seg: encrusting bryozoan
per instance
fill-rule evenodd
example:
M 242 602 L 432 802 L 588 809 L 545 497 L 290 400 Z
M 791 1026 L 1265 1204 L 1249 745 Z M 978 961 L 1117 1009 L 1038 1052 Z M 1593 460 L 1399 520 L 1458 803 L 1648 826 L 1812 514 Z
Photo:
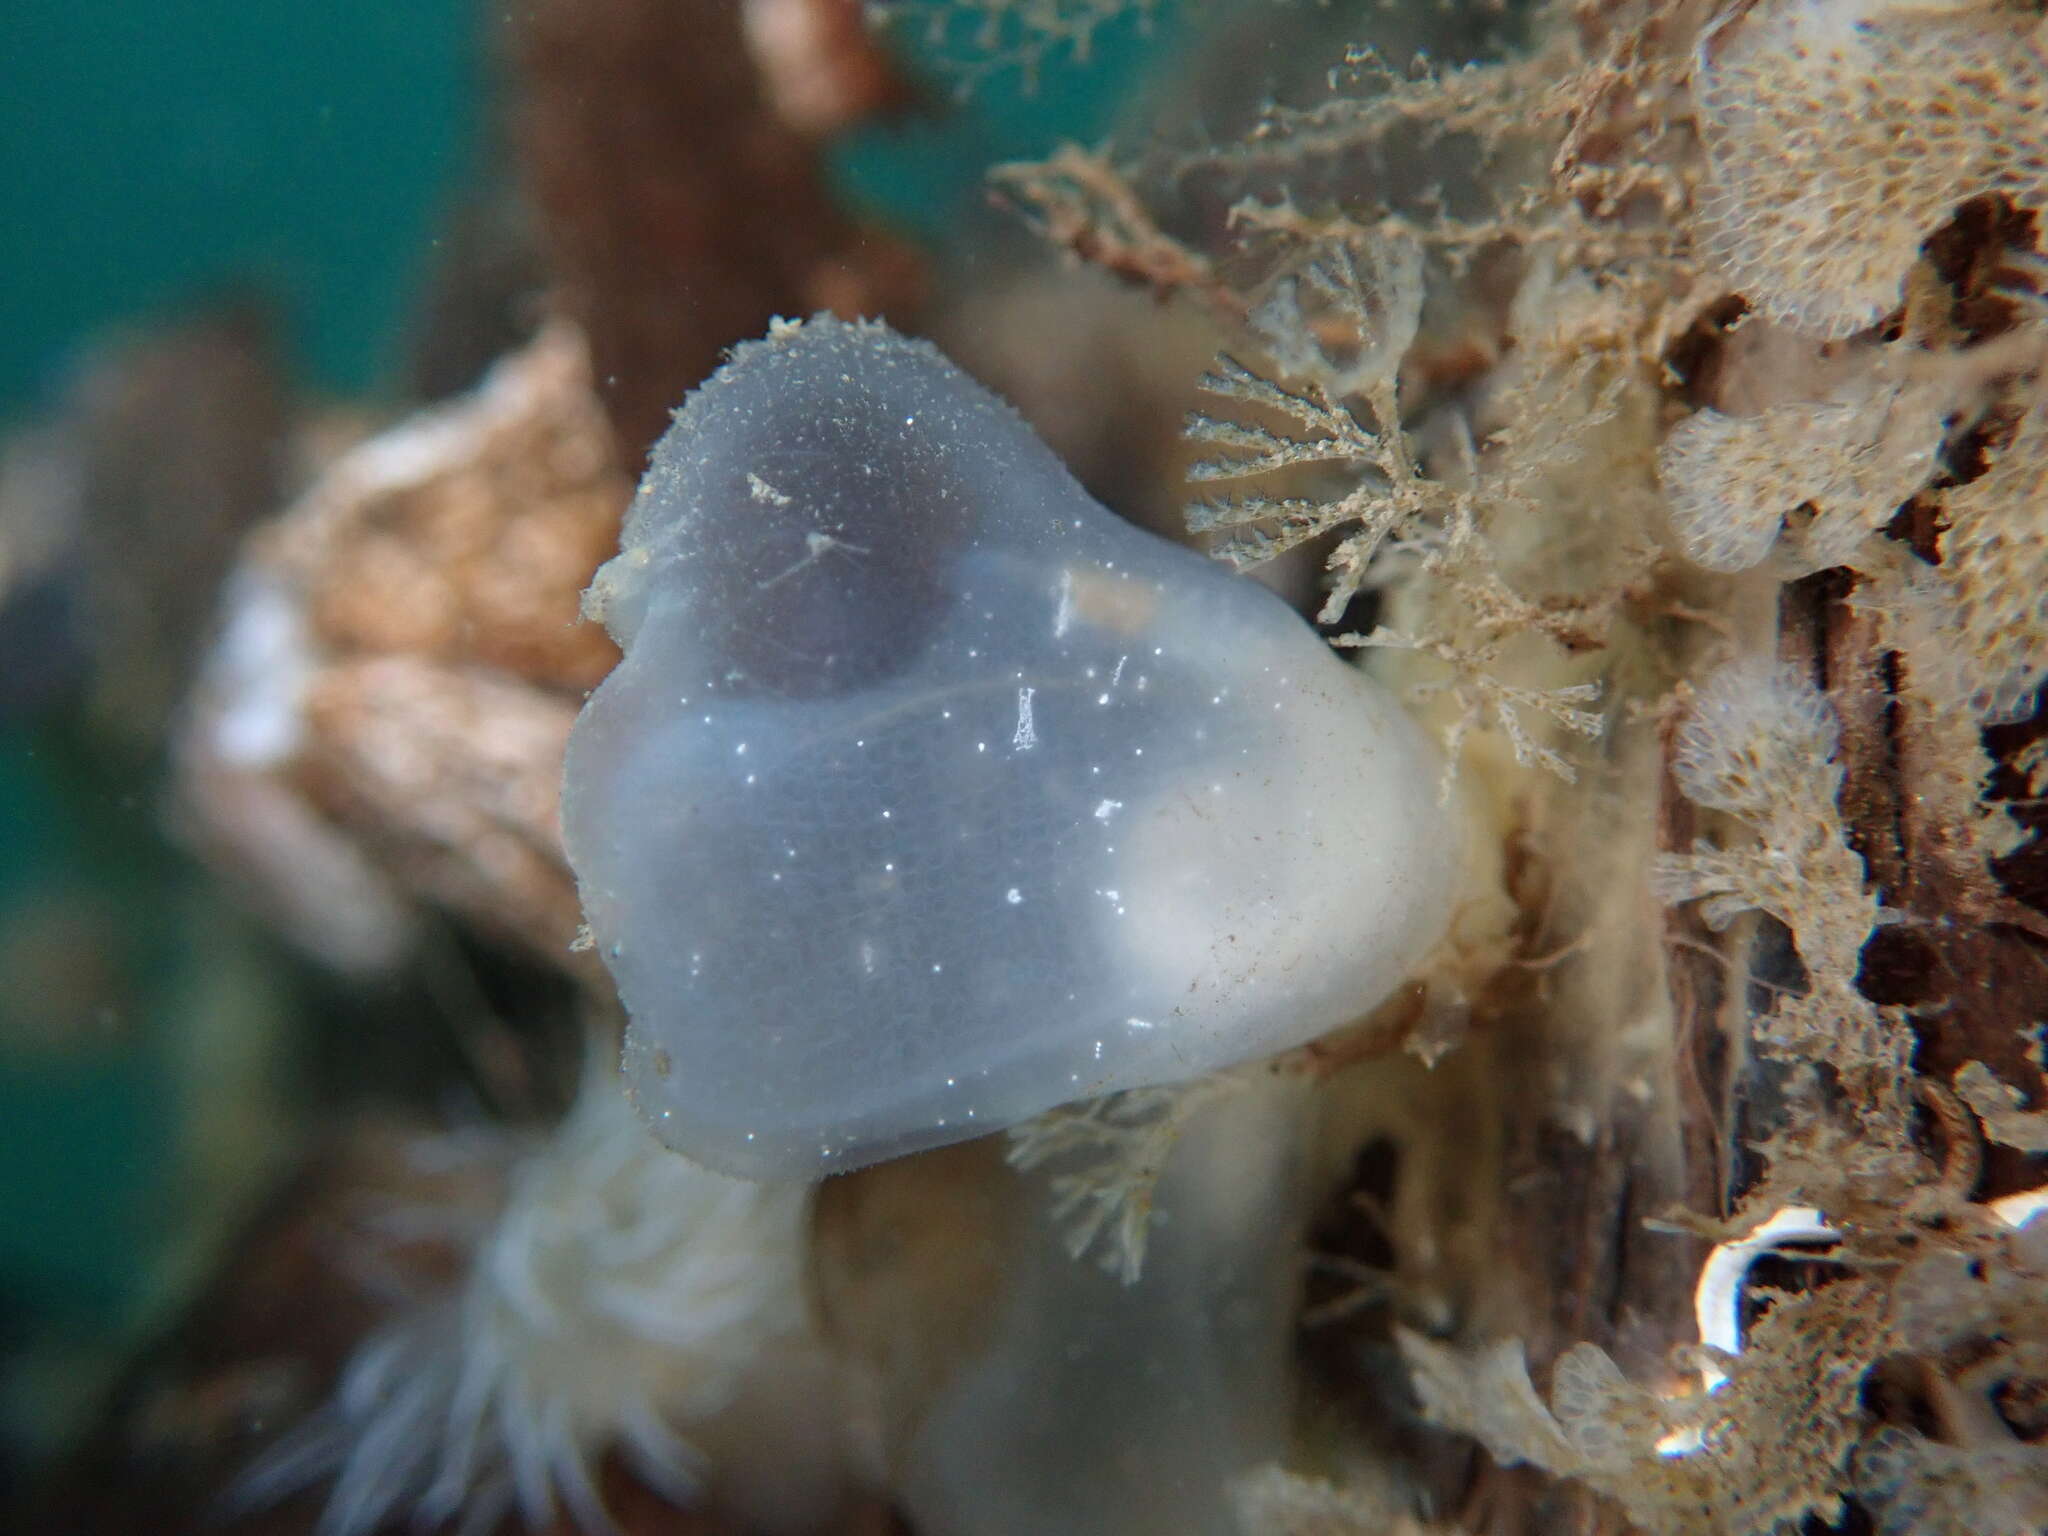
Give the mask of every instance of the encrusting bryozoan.
M 1778 405 L 1755 416 L 1737 417 L 1706 408 L 1678 422 L 1659 449 L 1659 476 L 1670 504 L 1672 526 L 1687 557 L 1710 570 L 1734 572 L 1758 566 L 1779 546 L 1786 518 L 1812 508 L 1785 564 L 1799 573 L 1849 563 L 1858 545 L 1933 475 L 1945 426 L 1939 402 L 1926 391 L 1911 391 L 1883 380 L 1844 399 Z
M 2032 7 L 1984 0 L 1926 4 L 1879 0 L 1764 0 L 1755 6 L 1734 6 L 1700 38 L 1695 76 L 1700 132 L 1712 173 L 1701 208 L 1706 244 L 1730 281 L 1766 315 L 1822 336 L 1842 338 L 1871 325 L 1898 303 L 1902 282 L 1924 239 L 1966 198 L 1999 191 L 2034 209 L 2048 206 L 2048 171 L 2039 154 L 2040 125 L 2048 113 L 2048 25 Z
M 1753 656 L 1719 669 L 1703 682 L 1678 733 L 1672 771 L 1685 795 L 1696 804 L 1764 823 L 1779 805 L 1792 804 L 1802 813 L 1833 801 L 1839 785 L 1839 772 L 1827 768 L 1839 742 L 1840 727 L 1825 697 L 1791 667 Z
M 1416 966 L 1445 927 L 1456 848 L 1431 748 L 1392 698 L 1336 656 L 1271 593 L 1123 522 L 1089 498 L 1015 414 L 926 346 L 877 325 L 819 318 L 744 346 L 692 397 L 656 450 L 621 541 L 586 600 L 626 653 L 578 719 L 564 776 L 563 829 L 594 939 L 633 1018 L 625 1053 L 636 1099 L 666 1142 L 711 1166 L 754 1177 L 810 1177 L 1001 1129 L 1068 1100 L 1195 1076 L 1296 1045 L 1364 1013 Z
M 1843 771 L 1834 759 L 1840 727 L 1824 696 L 1790 667 L 1754 656 L 1726 664 L 1706 679 L 1679 734 L 1672 774 L 1694 803 L 1730 814 L 1757 832 L 1762 846 L 1725 849 L 1699 839 L 1690 853 L 1661 855 L 1652 880 L 1665 902 L 1700 901 L 1702 917 L 1717 930 L 1751 908 L 1768 912 L 1794 929 L 1807 967 L 1836 984 L 1853 972 L 1856 953 L 1881 912 L 1866 890 L 1862 862 L 1839 838 L 1836 803 Z
M 364 1536 L 403 1520 L 427 1530 L 455 1520 L 463 1532 L 491 1531 L 515 1508 L 529 1530 L 549 1529 L 559 1506 L 582 1532 L 614 1530 L 598 1490 L 598 1462 L 615 1449 L 642 1480 L 681 1505 L 696 1501 L 707 1460 L 691 1443 L 691 1431 L 726 1413 L 758 1370 L 787 1367 L 806 1323 L 800 1280 L 809 1188 L 738 1181 L 702 1169 L 654 1142 L 608 1074 L 591 1073 L 570 1116 L 545 1143 L 511 1153 L 505 1202 L 475 1248 L 460 1288 L 405 1309 L 359 1345 L 329 1403 L 270 1447 L 244 1475 L 234 1495 L 242 1507 L 267 1504 L 332 1477 L 332 1487 L 317 1528 L 321 1536 Z

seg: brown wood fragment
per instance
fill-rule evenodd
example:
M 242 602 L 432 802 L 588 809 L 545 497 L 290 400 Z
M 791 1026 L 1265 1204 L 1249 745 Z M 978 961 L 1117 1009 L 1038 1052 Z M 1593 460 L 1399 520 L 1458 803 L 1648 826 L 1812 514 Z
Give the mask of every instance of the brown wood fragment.
M 537 0 L 509 11 L 504 36 L 512 79 L 511 122 L 564 307 L 587 329 L 599 391 L 628 463 L 636 465 L 688 391 L 714 370 L 725 347 L 764 332 L 771 317 L 833 307 L 845 314 L 894 312 L 910 301 L 919 285 L 918 263 L 896 242 L 858 229 L 828 198 L 815 140 L 783 119 L 744 42 L 740 0 Z

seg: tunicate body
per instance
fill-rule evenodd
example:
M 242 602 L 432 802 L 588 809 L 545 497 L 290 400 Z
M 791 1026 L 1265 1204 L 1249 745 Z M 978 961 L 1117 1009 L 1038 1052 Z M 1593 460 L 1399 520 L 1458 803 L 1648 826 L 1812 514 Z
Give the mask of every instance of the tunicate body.
M 1025 1193 L 1029 1215 L 1005 1246 L 980 1349 L 941 1379 L 904 1450 L 897 1491 L 920 1536 L 1241 1536 L 1231 1492 L 1238 1479 L 1286 1456 L 1294 1392 L 1291 1366 L 1308 1210 L 1307 1143 L 1314 1122 L 1309 1083 L 1300 1076 L 1264 1075 L 1188 1115 L 1165 1158 L 1153 1199 L 1157 1222 L 1140 1277 L 1131 1283 L 1071 1249 L 1058 1217 L 1062 1193 L 1043 1173 L 1030 1176 Z
M 664 1141 L 711 1167 L 759 1178 L 810 1177 L 1001 1129 L 1058 1103 L 1199 1074 L 1294 1045 L 1355 1017 L 1387 994 L 1443 930 L 1454 854 L 1432 753 L 1402 709 L 1262 588 L 1123 522 L 1087 496 L 1016 414 L 926 346 L 877 325 L 819 318 L 742 347 L 687 403 L 657 447 L 612 559 L 586 598 L 625 654 L 581 714 L 569 746 L 562 818 L 590 929 L 630 1015 L 625 1061 L 636 1100 Z

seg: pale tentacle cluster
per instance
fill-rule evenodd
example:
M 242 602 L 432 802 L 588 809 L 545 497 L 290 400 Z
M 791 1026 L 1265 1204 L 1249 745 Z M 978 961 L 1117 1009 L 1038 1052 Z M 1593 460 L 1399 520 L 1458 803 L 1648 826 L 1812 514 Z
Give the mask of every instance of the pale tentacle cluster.
M 612 1082 L 591 1077 L 574 1112 L 548 1141 L 514 1156 L 502 1211 L 479 1243 L 460 1289 L 404 1311 L 361 1343 L 329 1402 L 270 1448 L 241 1480 L 237 1502 L 260 1505 L 332 1477 L 320 1536 L 362 1536 L 402 1520 L 427 1530 L 460 1519 L 460 1531 L 489 1531 L 515 1507 L 530 1529 L 546 1527 L 560 1507 L 586 1533 L 614 1529 L 598 1490 L 597 1462 L 614 1448 L 641 1478 L 680 1505 L 695 1500 L 702 1466 L 686 1432 L 727 1407 L 763 1348 L 802 1329 L 800 1266 L 808 1188 L 743 1182 L 706 1171 L 655 1143 Z

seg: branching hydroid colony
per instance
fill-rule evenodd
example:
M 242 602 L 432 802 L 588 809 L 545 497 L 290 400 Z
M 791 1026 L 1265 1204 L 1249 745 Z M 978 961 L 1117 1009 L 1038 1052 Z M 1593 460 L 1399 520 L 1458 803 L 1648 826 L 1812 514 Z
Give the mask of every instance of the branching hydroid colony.
M 1540 1201 L 1495 1233 L 1502 1267 L 1394 1309 L 1406 1321 L 1463 1310 L 1449 1337 L 1402 1336 L 1426 1411 L 1494 1453 L 1589 1485 L 1648 1531 L 1767 1533 L 1860 1499 L 1883 1530 L 2032 1531 L 2042 1520 L 2048 1313 L 2037 1208 L 2044 1085 L 2036 1068 L 2048 977 L 2035 793 L 2048 634 L 2048 330 L 2041 234 L 2048 217 L 2048 23 L 2034 4 L 1639 0 L 1542 9 L 1516 58 L 1400 74 L 1360 49 L 1319 104 L 1271 108 L 1239 144 L 1188 158 L 1061 155 L 997 173 L 1004 192 L 1077 255 L 1246 323 L 1201 388 L 1222 403 L 1190 418 L 1198 482 L 1250 487 L 1189 514 L 1234 564 L 1312 546 L 1330 568 L 1321 621 L 1436 723 L 1455 774 L 1499 839 L 1432 990 L 1475 1000 L 1475 1045 L 1526 1074 L 1497 1092 L 1510 1143 L 1578 1126 L 1566 1163 L 1635 1203 L 1541 1233 Z M 1701 1374 L 1661 1356 L 1692 1338 L 1691 1297 L 1658 1279 L 1642 1217 L 1747 1257 L 1742 1235 L 1778 1210 L 1805 1212 L 1824 1259 L 1788 1289 L 1723 1300 L 1747 1321 L 1739 1355 Z M 1246 1497 L 1274 1529 L 1367 1530 L 1276 1473 Z M 1607 1308 L 1545 1290 L 1593 1272 L 1613 1288 Z M 1418 155 L 1436 177 L 1426 197 L 1382 196 Z M 1237 245 L 1201 232 L 1220 182 Z M 1412 1139 L 1408 1167 L 1469 1152 Z

